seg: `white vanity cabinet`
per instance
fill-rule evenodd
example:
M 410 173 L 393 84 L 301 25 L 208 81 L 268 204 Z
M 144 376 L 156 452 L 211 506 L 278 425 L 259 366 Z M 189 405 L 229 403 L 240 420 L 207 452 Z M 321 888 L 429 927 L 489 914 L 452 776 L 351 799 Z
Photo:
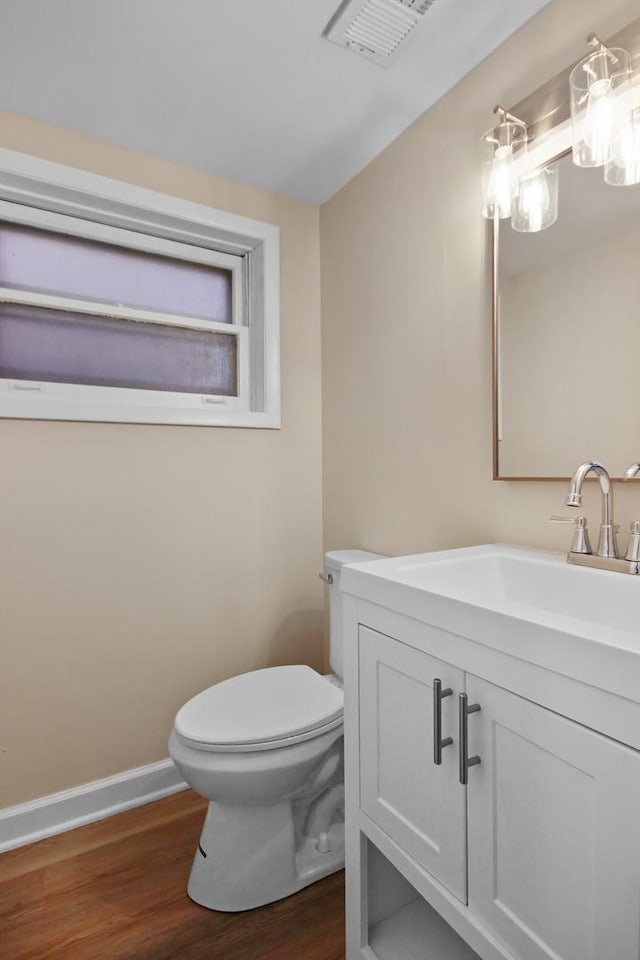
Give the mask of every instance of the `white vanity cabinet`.
M 481 711 L 469 718 L 469 747 L 481 756 L 482 763 L 470 770 L 467 790 L 469 907 L 518 958 L 542 960 L 636 960 L 640 953 L 640 753 L 485 681 L 467 675 L 466 684 L 469 697 L 481 705 Z
M 500 661 L 468 640 L 349 597 L 344 616 L 349 646 L 345 675 L 347 800 L 347 960 L 611 960 L 637 960 L 640 955 L 640 751 L 594 729 L 571 718 L 570 702 L 563 716 L 555 707 L 563 693 L 555 678 L 522 663 L 520 690 L 508 690 L 514 663 Z M 467 756 L 480 758 L 462 775 L 460 695 L 473 710 L 467 714 Z M 434 704 L 434 680 L 447 695 Z M 439 765 L 434 752 L 438 733 L 443 743 Z M 608 701 L 615 711 L 615 697 L 597 703 L 597 716 Z
M 360 683 L 361 809 L 413 858 L 428 870 L 461 900 L 466 902 L 466 792 L 459 787 L 455 752 L 452 742 L 442 749 L 442 764 L 434 765 L 434 680 L 440 680 L 443 690 L 452 692 L 441 699 L 442 739 L 454 739 L 456 692 L 463 689 L 464 673 L 449 664 L 366 628 L 360 627 Z

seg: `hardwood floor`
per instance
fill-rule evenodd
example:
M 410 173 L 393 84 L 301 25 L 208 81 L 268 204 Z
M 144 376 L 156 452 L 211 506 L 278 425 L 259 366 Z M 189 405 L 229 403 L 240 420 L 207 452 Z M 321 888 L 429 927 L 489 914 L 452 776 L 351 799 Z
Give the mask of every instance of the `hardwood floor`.
M 189 791 L 0 856 L 0 955 L 8 960 L 182 960 L 344 960 L 344 874 L 335 874 L 276 904 L 239 914 L 220 914 L 201 908 L 187 898 L 186 884 L 207 803 Z

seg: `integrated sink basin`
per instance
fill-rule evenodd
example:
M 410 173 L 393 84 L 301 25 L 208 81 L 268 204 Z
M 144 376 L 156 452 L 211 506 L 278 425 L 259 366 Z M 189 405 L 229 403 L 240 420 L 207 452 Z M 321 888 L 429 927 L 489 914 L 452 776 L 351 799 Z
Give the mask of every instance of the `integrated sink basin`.
M 485 545 L 441 552 L 380 560 L 348 567 L 344 569 L 340 586 L 345 592 L 461 636 L 473 635 L 482 643 L 562 673 L 619 692 L 621 682 L 629 695 L 637 694 L 640 683 L 640 578 L 622 576 L 614 572 L 571 566 L 562 555 L 504 545 Z
M 567 564 L 563 557 L 496 547 L 481 547 L 458 553 L 451 558 L 398 565 L 398 581 L 469 603 L 477 604 L 517 615 L 526 609 L 527 615 L 535 617 L 537 612 L 548 622 L 549 615 L 556 614 L 601 626 L 634 632 L 640 629 L 640 595 L 639 584 L 606 571 L 579 570 Z

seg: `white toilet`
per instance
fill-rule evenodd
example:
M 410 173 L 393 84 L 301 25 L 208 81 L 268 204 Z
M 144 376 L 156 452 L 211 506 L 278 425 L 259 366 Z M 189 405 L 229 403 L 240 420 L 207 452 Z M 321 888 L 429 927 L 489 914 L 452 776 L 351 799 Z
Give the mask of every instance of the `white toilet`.
M 195 696 L 178 711 L 168 750 L 186 782 L 210 802 L 188 884 L 189 897 L 207 908 L 225 911 L 247 910 L 282 898 L 339 869 L 344 865 L 344 833 L 342 647 L 339 582 L 342 565 L 376 559 L 378 555 L 354 549 L 325 554 L 325 577 L 330 585 L 330 657 L 332 676 L 324 677 L 305 665 L 283 666 L 254 671 L 225 680 Z

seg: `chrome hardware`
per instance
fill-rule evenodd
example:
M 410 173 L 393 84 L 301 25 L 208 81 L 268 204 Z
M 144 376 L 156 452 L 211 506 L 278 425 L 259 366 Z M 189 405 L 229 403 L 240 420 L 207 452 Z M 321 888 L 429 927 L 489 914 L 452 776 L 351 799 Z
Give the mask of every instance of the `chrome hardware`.
M 575 518 L 556 516 L 551 516 L 550 521 L 554 523 L 573 524 L 574 528 L 573 542 L 571 548 L 571 553 L 584 554 L 592 554 L 592 550 L 587 529 L 587 521 L 586 517 L 581 515 Z
M 462 785 L 467 785 L 468 781 L 468 769 L 473 766 L 481 763 L 481 757 L 475 756 L 470 758 L 467 756 L 468 750 L 468 718 L 469 714 L 478 712 L 482 709 L 478 703 L 469 705 L 467 694 L 459 694 L 459 780 Z
M 323 572 L 319 572 L 318 575 L 320 579 L 329 585 L 333 584 L 334 578 L 331 573 L 326 574 Z
M 577 507 L 582 505 L 582 485 L 589 473 L 593 472 L 598 476 L 602 495 L 602 519 L 598 548 L 595 555 L 581 547 L 589 547 L 585 521 L 583 517 L 577 517 L 573 545 L 567 556 L 567 561 L 572 564 L 633 575 L 640 575 L 640 522 L 632 525 L 629 543 L 625 557 L 619 558 L 615 536 L 620 526 L 613 522 L 613 494 L 610 476 L 602 464 L 590 461 L 580 465 L 573 476 L 566 502 L 568 506 Z M 632 479 L 640 474 L 640 464 L 633 464 L 626 472 L 625 479 Z M 555 522 L 565 522 L 565 518 L 552 517 Z
M 442 761 L 442 748 L 452 745 L 453 741 L 452 737 L 442 738 L 442 716 L 441 703 L 443 699 L 453 694 L 453 690 L 449 687 L 442 691 L 442 683 L 440 679 L 434 679 L 433 684 L 433 704 L 434 714 L 433 718 L 434 736 L 434 765 L 441 765 Z
M 582 488 L 584 481 L 589 474 L 593 473 L 598 477 L 602 495 L 602 520 L 596 557 L 610 559 L 618 559 L 618 553 L 616 539 L 616 527 L 613 521 L 613 494 L 610 476 L 607 470 L 601 463 L 594 461 L 587 461 L 579 466 L 571 479 L 570 490 L 566 500 L 567 506 L 578 507 L 582 505 Z
M 630 531 L 628 544 L 624 560 L 632 562 L 640 562 L 640 520 L 633 520 L 630 525 Z

